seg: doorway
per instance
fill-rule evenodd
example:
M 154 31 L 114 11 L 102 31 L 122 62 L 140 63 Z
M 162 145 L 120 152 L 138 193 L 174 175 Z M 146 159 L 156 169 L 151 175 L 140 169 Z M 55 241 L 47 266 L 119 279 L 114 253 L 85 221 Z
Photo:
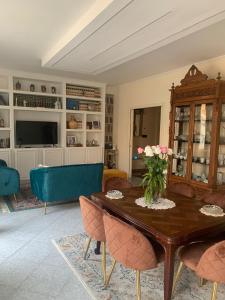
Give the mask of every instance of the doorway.
M 132 145 L 131 149 L 132 153 L 132 160 L 131 173 L 132 179 L 138 183 L 140 182 L 142 178 L 144 173 L 146 172 L 146 168 L 142 159 L 138 156 L 137 152 L 137 148 L 140 147 L 145 148 L 146 145 L 159 145 L 160 131 L 161 110 L 161 106 L 153 106 L 155 107 L 139 108 L 133 110 L 133 126 L 132 141 Z

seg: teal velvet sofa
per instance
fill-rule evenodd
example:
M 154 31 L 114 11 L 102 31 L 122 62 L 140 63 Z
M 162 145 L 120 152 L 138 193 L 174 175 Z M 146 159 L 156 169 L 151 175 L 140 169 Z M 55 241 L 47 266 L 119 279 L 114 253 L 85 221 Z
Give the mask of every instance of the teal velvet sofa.
M 63 166 L 35 168 L 30 171 L 30 176 L 31 188 L 34 195 L 40 200 L 46 203 L 49 202 L 60 201 L 67 201 L 75 198 L 79 198 L 80 195 L 88 196 L 96 192 L 100 192 L 102 188 L 103 165 L 101 162 L 96 164 L 68 165 Z
M 0 160 L 0 196 L 5 196 L 14 195 L 14 198 L 16 198 L 16 193 L 18 193 L 20 189 L 20 177 L 18 172 L 16 169 L 8 167 L 5 161 L 4 160 Z

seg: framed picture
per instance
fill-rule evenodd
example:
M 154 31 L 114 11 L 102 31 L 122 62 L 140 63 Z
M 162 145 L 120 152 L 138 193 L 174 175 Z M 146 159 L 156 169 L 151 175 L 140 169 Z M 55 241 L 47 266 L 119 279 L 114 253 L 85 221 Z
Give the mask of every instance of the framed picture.
M 77 140 L 76 136 L 67 136 L 67 146 L 72 146 L 76 145 L 77 141 Z
M 96 129 L 100 129 L 100 121 L 93 121 L 93 128 Z

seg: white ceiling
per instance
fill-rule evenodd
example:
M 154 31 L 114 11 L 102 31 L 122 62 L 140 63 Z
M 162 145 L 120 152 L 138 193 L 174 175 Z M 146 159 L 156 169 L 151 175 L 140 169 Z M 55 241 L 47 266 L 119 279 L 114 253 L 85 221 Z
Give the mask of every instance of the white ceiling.
M 0 0 L 1 7 L 0 14 L 0 67 L 10 68 L 64 75 L 103 81 L 113 84 L 129 81 L 175 68 L 198 61 L 225 54 L 225 42 L 223 38 L 225 31 L 225 0 L 191 0 L 187 1 L 181 0 L 63 0 L 24 0 L 16 1 L 10 0 L 6 1 Z

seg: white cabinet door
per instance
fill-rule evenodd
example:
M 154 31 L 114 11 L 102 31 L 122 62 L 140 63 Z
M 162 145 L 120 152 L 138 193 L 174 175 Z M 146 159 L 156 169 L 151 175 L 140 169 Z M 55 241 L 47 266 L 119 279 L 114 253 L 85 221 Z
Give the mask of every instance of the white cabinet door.
M 86 157 L 85 152 L 85 148 L 70 148 L 66 149 L 66 164 L 84 164 L 85 162 Z
M 91 147 L 86 149 L 86 163 L 96 163 L 103 162 L 103 148 L 101 147 Z
M 11 157 L 10 150 L 0 150 L 0 159 L 4 160 L 7 164 L 7 166 L 11 167 Z
M 22 149 L 20 150 L 15 150 L 15 168 L 19 171 L 20 175 L 20 179 L 29 179 L 29 174 L 31 169 L 36 168 L 38 165 L 38 150 L 36 149 Z
M 60 166 L 64 164 L 64 149 L 62 148 L 54 149 L 54 148 L 52 149 L 43 149 L 43 164 L 49 166 Z

